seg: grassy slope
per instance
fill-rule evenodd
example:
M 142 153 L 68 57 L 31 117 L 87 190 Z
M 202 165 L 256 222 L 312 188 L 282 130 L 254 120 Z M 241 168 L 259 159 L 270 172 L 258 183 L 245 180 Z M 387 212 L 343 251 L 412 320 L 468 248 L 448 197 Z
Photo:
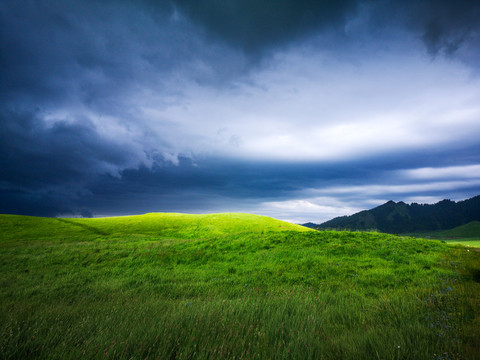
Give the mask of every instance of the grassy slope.
M 180 214 L 149 214 L 142 216 L 96 219 L 50 219 L 0 215 L 0 358 L 249 358 L 356 359 L 387 358 L 408 359 L 475 358 L 479 344 L 479 287 L 477 282 L 480 272 L 479 253 L 452 248 L 442 243 L 375 233 L 319 232 L 269 218 L 245 214 L 190 215 Z
M 310 231 L 304 227 L 267 217 L 240 213 L 225 213 L 219 214 L 197 215 L 174 213 L 151 213 L 143 215 L 87 219 L 81 218 L 75 219 L 44 218 L 13 215 L 0 215 L 0 229 L 3 239 L 11 239 L 15 240 L 28 239 L 60 238 L 65 237 L 72 238 L 85 237 L 92 238 L 106 236 L 130 236 L 134 235 L 163 237 L 186 238 L 195 238 L 210 237 L 234 233 L 285 230 Z
M 480 221 L 475 221 L 464 225 L 457 227 L 453 229 L 443 231 L 436 234 L 438 237 L 445 238 L 453 239 L 457 238 L 461 239 L 462 238 L 476 238 L 480 239 Z
M 454 244 L 460 244 L 475 247 L 480 247 L 480 222 L 474 221 L 467 224 L 451 229 L 443 231 L 439 231 L 427 233 L 422 233 L 414 234 L 414 236 L 432 239 L 436 239 L 443 240 L 449 243 Z
M 480 222 L 476 221 L 458 227 L 453 229 L 440 232 L 436 235 L 438 238 L 443 239 L 449 243 L 454 244 L 459 244 L 467 246 L 475 247 L 480 248 Z

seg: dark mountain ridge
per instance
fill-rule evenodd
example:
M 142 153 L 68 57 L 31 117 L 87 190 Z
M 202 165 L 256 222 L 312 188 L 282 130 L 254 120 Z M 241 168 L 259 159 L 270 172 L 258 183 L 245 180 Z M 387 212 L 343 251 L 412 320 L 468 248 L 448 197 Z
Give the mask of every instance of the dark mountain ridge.
M 371 210 L 365 210 L 350 216 L 344 216 L 335 218 L 312 228 L 319 229 L 364 230 L 376 230 L 388 233 L 404 233 L 424 231 L 446 230 L 475 221 L 480 221 L 480 195 L 469 199 L 457 202 L 449 200 L 443 200 L 434 204 L 423 204 L 413 203 L 409 205 L 401 201 L 399 202 L 390 201 Z M 312 227 L 310 223 L 308 227 Z

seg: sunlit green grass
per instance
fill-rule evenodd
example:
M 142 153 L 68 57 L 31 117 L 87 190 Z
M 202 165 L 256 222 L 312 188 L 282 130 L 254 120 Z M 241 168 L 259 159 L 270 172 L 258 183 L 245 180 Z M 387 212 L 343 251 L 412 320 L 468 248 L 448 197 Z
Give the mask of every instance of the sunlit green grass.
M 419 233 L 411 234 L 412 236 L 430 239 L 434 239 L 441 240 L 454 244 L 463 244 L 473 246 L 477 246 L 480 241 L 480 221 L 472 221 L 472 222 L 462 225 L 452 229 L 440 231 L 436 231 L 424 233 Z M 471 243 L 476 241 L 477 243 Z
M 148 214 L 144 216 L 97 219 L 49 219 L 14 216 L 0 216 L 0 357 L 5 359 L 50 358 L 190 359 L 194 358 L 295 359 L 475 359 L 479 342 L 479 253 L 439 242 L 376 233 L 315 231 L 269 218 L 245 214 L 190 215 L 180 214 Z
M 473 247 L 480 248 L 480 240 L 474 239 L 470 240 L 466 239 L 467 240 L 445 240 L 446 243 L 452 244 L 456 244 Z

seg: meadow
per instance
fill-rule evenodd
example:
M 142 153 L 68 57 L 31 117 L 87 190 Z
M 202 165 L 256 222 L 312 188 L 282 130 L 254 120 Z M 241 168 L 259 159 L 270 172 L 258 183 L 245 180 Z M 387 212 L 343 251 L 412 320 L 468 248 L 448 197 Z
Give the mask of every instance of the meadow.
M 140 216 L 88 219 L 61 219 L 0 215 L 0 359 L 372 359 L 479 359 L 480 350 L 480 252 L 459 245 L 453 246 L 439 241 L 369 232 L 317 231 L 266 217 L 244 214 L 187 215 L 183 214 L 148 214 Z
M 441 231 L 437 231 L 425 233 L 410 234 L 416 237 L 421 237 L 429 239 L 435 239 L 444 241 L 450 244 L 460 244 L 465 246 L 472 247 L 480 248 L 480 221 L 474 221 L 457 227 L 452 229 Z

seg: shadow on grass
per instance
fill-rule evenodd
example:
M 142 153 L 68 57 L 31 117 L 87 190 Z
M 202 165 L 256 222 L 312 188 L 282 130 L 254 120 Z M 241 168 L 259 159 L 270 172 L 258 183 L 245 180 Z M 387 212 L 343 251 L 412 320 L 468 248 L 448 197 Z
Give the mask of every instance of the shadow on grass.
M 62 218 L 54 218 L 58 221 L 69 224 L 77 226 L 94 233 L 97 235 L 106 236 L 108 235 L 108 233 L 92 226 L 81 223 L 79 223 L 75 221 Z

